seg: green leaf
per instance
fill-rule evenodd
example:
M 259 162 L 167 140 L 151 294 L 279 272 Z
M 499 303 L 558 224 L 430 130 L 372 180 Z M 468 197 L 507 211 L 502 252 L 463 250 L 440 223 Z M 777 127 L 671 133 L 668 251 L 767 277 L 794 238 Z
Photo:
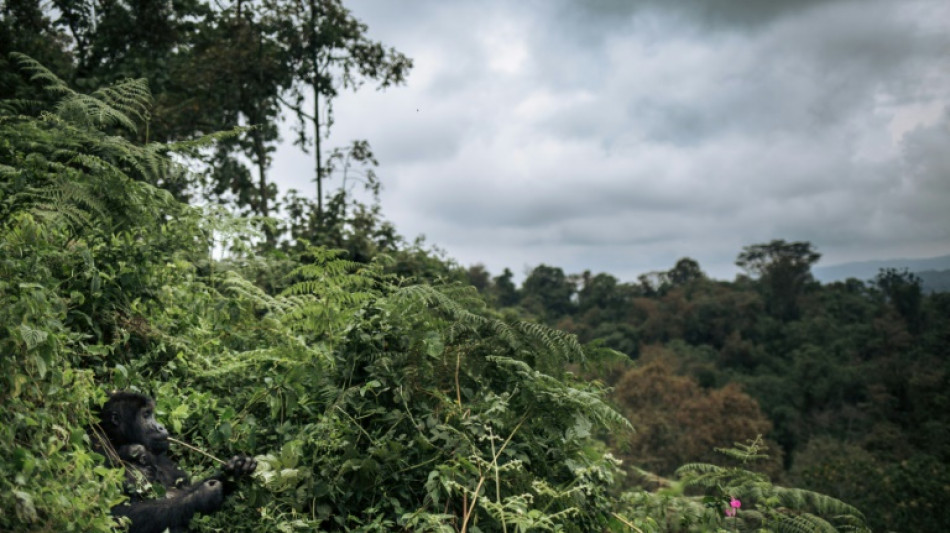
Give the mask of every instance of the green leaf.
M 25 324 L 21 324 L 19 327 L 20 336 L 26 345 L 27 349 L 31 350 L 40 344 L 46 341 L 48 334 L 46 331 L 35 329 Z
M 441 335 L 437 332 L 432 331 L 428 333 L 424 341 L 427 355 L 431 357 L 439 357 L 443 352 L 445 346 Z
M 47 371 L 47 365 L 45 359 L 39 354 L 35 354 L 32 358 L 37 369 L 37 372 L 40 379 L 44 379 L 46 375 Z
M 32 496 L 24 491 L 14 490 L 13 493 L 16 499 L 16 514 L 19 519 L 26 523 L 33 523 L 39 518 L 34 505 Z

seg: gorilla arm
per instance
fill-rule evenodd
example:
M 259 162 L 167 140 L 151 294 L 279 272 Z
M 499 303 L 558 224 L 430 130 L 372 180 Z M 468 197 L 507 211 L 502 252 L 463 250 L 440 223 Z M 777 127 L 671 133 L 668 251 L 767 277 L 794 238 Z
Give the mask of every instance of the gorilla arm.
M 212 478 L 190 486 L 184 490 L 173 489 L 175 494 L 165 498 L 141 501 L 117 506 L 111 510 L 116 517 L 128 517 L 131 522 L 130 533 L 159 533 L 167 529 L 185 527 L 196 512 L 206 513 L 219 509 L 224 499 L 224 485 L 221 481 Z
M 119 455 L 126 460 L 134 459 L 126 467 L 140 470 L 151 469 L 145 477 L 154 476 L 154 480 L 169 488 L 164 499 L 138 501 L 113 508 L 114 515 L 128 517 L 131 521 L 130 533 L 159 533 L 168 528 L 186 527 L 194 513 L 210 513 L 221 507 L 225 497 L 236 489 L 239 481 L 253 473 L 258 463 L 251 457 L 244 455 L 235 455 L 224 465 L 222 470 L 200 482 L 188 485 L 184 472 L 164 454 L 153 454 L 140 445 L 119 447 Z

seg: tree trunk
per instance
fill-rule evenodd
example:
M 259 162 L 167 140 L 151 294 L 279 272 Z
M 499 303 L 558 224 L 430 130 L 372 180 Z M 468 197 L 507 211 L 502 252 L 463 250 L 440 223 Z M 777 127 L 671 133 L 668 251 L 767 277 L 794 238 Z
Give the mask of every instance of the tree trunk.
M 313 80 L 312 84 L 314 97 L 314 111 L 313 115 L 316 169 L 317 207 L 318 222 L 322 225 L 322 217 L 323 213 L 322 204 L 323 197 L 322 190 L 322 184 L 323 172 L 321 154 L 321 140 L 319 106 L 319 76 L 320 70 L 317 41 L 317 15 L 316 4 L 314 0 L 309 0 L 310 14 L 310 22 L 313 71 Z
M 265 149 L 261 133 L 257 132 L 254 136 L 254 141 L 259 177 L 259 189 L 260 199 L 259 212 L 262 217 L 269 217 L 269 203 L 268 186 L 266 170 L 267 166 Z M 269 247 L 273 248 L 276 245 L 274 232 L 269 225 L 265 225 L 264 228 L 265 237 Z
M 315 85 L 314 87 L 314 124 L 315 146 L 316 172 L 317 198 L 317 211 L 321 221 L 323 212 L 322 207 L 322 181 L 323 173 L 321 153 L 321 140 L 319 110 L 319 94 Z

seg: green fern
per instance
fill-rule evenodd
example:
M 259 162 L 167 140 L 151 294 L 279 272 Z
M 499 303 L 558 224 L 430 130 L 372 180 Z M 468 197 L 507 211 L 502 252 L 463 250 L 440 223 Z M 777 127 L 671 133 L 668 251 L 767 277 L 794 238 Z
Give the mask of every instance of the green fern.
M 729 469 L 715 465 L 703 463 L 688 463 L 676 469 L 676 476 L 681 478 L 689 476 L 723 476 Z
M 845 530 L 866 531 L 865 517 L 858 509 L 839 500 L 822 494 L 800 489 L 791 489 L 773 485 L 766 475 L 736 467 L 724 467 L 702 463 L 692 463 L 681 466 L 675 473 L 684 485 L 702 488 L 712 501 L 725 502 L 732 498 L 738 498 L 742 503 L 742 510 L 737 513 L 736 522 L 744 523 L 773 522 L 781 531 L 802 532 L 820 532 Z M 767 459 L 767 455 L 762 452 L 765 448 L 760 436 L 745 443 L 738 443 L 732 448 L 715 450 L 744 465 L 754 461 Z
M 314 261 L 296 268 L 287 277 L 298 280 L 280 294 L 278 301 L 283 314 L 279 318 L 295 330 L 319 338 L 324 338 L 345 328 L 355 311 L 380 296 L 377 287 L 382 281 L 381 267 L 376 264 L 366 265 L 342 259 L 342 251 L 314 247 L 308 250 Z
M 856 508 L 835 498 L 819 493 L 802 489 L 780 487 L 776 486 L 772 492 L 783 506 L 798 509 L 807 509 L 823 516 L 837 516 L 848 517 L 863 523 L 864 519 L 864 514 Z
M 732 448 L 714 448 L 715 451 L 740 462 L 742 464 L 746 464 L 757 461 L 768 459 L 768 455 L 764 453 L 768 448 L 764 443 L 761 434 L 747 443 L 741 443 L 735 442 Z
M 788 533 L 838 533 L 838 529 L 833 526 L 828 522 L 817 516 L 806 513 L 793 516 L 783 516 L 776 526 L 779 532 Z
M 11 181 L 12 187 L 8 188 L 9 200 L 0 206 L 0 215 L 28 209 L 51 223 L 57 218 L 74 227 L 102 221 L 109 227 L 127 227 L 132 218 L 173 211 L 167 193 L 151 190 L 133 182 L 157 183 L 173 169 L 173 164 L 153 148 L 140 146 L 123 137 L 111 134 L 108 130 L 115 127 L 134 133 L 137 123 L 143 119 L 151 100 L 145 80 L 127 80 L 86 95 L 75 92 L 49 70 L 23 54 L 12 54 L 11 59 L 46 93 L 56 101 L 52 109 L 20 114 L 31 105 L 9 104 L 0 109 L 0 135 L 9 142 L 7 154 L 23 162 L 0 161 L 4 166 L 16 168 L 20 180 Z M 112 210 L 109 205 L 124 205 L 123 210 Z
M 89 95 L 84 95 L 73 90 L 62 80 L 41 64 L 28 56 L 18 53 L 12 53 L 11 57 L 20 69 L 30 74 L 30 81 L 39 84 L 43 90 L 58 99 L 55 109 L 57 115 L 63 119 L 74 124 L 99 130 L 110 127 L 119 126 L 133 133 L 137 130 L 136 119 L 142 121 L 151 103 L 151 95 L 145 79 L 127 80 L 102 88 Z
M 30 81 L 37 83 L 46 91 L 55 95 L 67 95 L 73 92 L 66 83 L 39 62 L 24 54 L 16 52 L 12 52 L 10 56 L 22 71 L 30 74 Z
M 506 347 L 513 356 L 525 353 L 544 354 L 544 357 L 533 357 L 531 363 L 548 372 L 563 368 L 563 363 L 583 360 L 584 352 L 577 340 L 576 336 L 538 324 L 520 321 L 510 324 L 484 314 L 485 304 L 471 287 L 450 286 L 437 288 L 429 285 L 413 285 L 400 288 L 387 299 L 390 307 L 404 313 L 434 312 L 444 320 L 447 325 L 445 331 L 446 341 L 452 343 L 465 338 L 490 339 Z

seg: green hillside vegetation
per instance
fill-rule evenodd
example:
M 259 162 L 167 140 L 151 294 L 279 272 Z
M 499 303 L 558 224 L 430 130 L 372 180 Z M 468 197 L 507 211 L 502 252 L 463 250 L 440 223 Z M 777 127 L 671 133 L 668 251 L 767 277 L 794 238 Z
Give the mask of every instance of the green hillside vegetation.
M 0 5 L 0 51 L 0 88 L 0 517 L 0 531 L 113 531 L 110 508 L 123 501 L 123 475 L 92 450 L 88 429 L 110 390 L 129 389 L 156 396 L 158 416 L 175 436 L 214 457 L 253 454 L 261 466 L 221 512 L 191 520 L 195 531 L 502 531 L 940 531 L 950 527 L 950 415 L 949 405 L 950 294 L 923 292 L 920 277 L 886 269 L 873 280 L 818 284 L 810 273 L 820 254 L 810 243 L 774 241 L 736 251 L 746 274 L 731 282 L 711 280 L 691 258 L 627 284 L 606 273 L 567 274 L 557 266 L 539 265 L 518 288 L 509 269 L 495 276 L 479 265 L 464 269 L 434 247 L 404 239 L 384 217 L 376 197 L 381 183 L 368 141 L 327 148 L 333 99 L 344 89 L 402 84 L 412 60 L 367 36 L 368 29 L 336 0 L 225 4 L 204 1 L 111 3 L 57 2 L 55 12 L 29 0 Z M 280 196 L 269 172 L 282 110 L 290 109 L 302 123 L 300 144 L 314 150 L 318 196 L 291 190 Z M 176 446 L 171 451 L 194 478 L 216 469 L 212 458 Z M 366 185 L 368 204 L 356 200 L 345 180 Z M 304 96 L 314 90 L 323 106 L 304 110 Z
M 950 270 L 928 270 L 919 272 L 917 274 L 921 280 L 922 287 L 925 292 L 950 292 Z
M 587 374 L 613 386 L 608 398 L 638 428 L 634 436 L 608 440 L 632 473 L 643 467 L 658 475 L 672 475 L 682 462 L 699 460 L 717 463 L 711 448 L 728 446 L 735 440 L 765 435 L 771 457 L 761 465 L 763 471 L 784 482 L 839 497 L 865 511 L 873 530 L 937 531 L 950 525 L 944 503 L 950 494 L 950 293 L 923 293 L 921 278 L 906 271 L 883 270 L 870 283 L 853 279 L 821 286 L 808 271 L 819 255 L 810 244 L 779 241 L 746 247 L 736 260 L 749 273 L 729 282 L 708 279 L 693 259 L 681 259 L 671 270 L 642 275 L 637 283 L 623 283 L 606 273 L 567 275 L 559 268 L 541 265 L 528 275 L 522 287 L 512 292 L 506 274 L 493 278 L 481 268 L 470 269 L 470 277 L 492 280 L 483 286 L 484 295 L 511 314 L 575 333 L 583 344 L 619 350 L 631 357 Z M 623 483 L 642 484 L 636 475 L 628 475 Z
M 603 386 L 566 371 L 617 358 L 618 353 L 599 346 L 582 346 L 574 335 L 492 311 L 471 285 L 421 282 L 438 265 L 447 272 L 453 268 L 417 248 L 357 263 L 337 252 L 296 242 L 289 252 L 260 254 L 244 246 L 254 235 L 243 220 L 185 204 L 155 185 L 188 175 L 169 155 L 214 139 L 182 144 L 140 144 L 132 140 L 147 114 L 149 95 L 144 81 L 129 80 L 88 94 L 78 93 L 34 60 L 19 55 L 11 57 L 39 88 L 36 100 L 3 100 L 0 118 L 0 311 L 3 315 L 0 426 L 0 528 L 7 531 L 109 531 L 114 524 L 108 509 L 122 500 L 120 471 L 104 467 L 103 458 L 91 451 L 87 430 L 108 389 L 153 391 L 160 414 L 175 434 L 215 456 L 239 450 L 256 455 L 262 464 L 253 483 L 224 512 L 192 521 L 197 530 L 278 531 L 305 529 L 368 531 L 515 531 L 678 530 L 729 526 L 722 511 L 728 498 L 741 498 L 743 507 L 731 526 L 819 529 L 836 525 L 861 527 L 863 514 L 840 501 L 814 493 L 774 487 L 766 476 L 745 469 L 686 464 L 666 492 L 620 492 L 618 461 L 607 452 L 603 439 L 620 443 L 633 428 L 605 399 Z M 193 474 L 212 468 L 207 457 L 178 451 Z M 750 449 L 729 451 L 741 461 L 759 457 L 757 440 Z M 211 253 L 220 242 L 233 243 L 225 260 L 216 260 Z M 420 277 L 399 273 L 418 269 Z

